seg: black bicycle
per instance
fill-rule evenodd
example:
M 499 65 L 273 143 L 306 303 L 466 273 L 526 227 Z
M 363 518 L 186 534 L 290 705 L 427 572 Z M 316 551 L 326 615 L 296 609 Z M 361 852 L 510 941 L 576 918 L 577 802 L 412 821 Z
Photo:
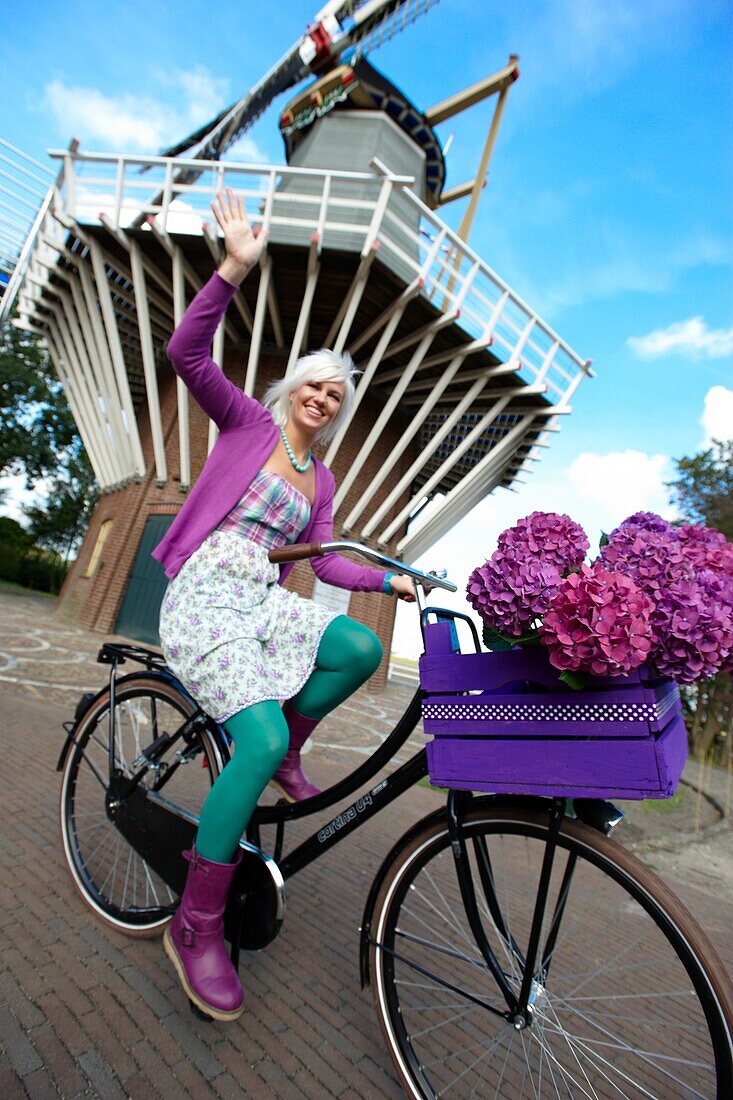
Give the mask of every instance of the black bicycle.
M 659 877 L 608 835 L 623 815 L 609 802 L 482 795 L 449 790 L 445 805 L 416 823 L 387 854 L 366 898 L 360 941 L 362 985 L 372 985 L 379 1020 L 400 1081 L 410 1097 L 714 1097 L 733 1098 L 733 988 L 720 959 L 696 921 Z M 182 850 L 191 847 L 203 799 L 230 756 L 224 730 L 200 710 L 156 653 L 140 646 L 103 645 L 98 660 L 111 665 L 108 687 L 81 701 L 61 753 L 60 823 L 65 855 L 79 895 L 99 918 L 118 931 L 140 938 L 160 934 L 174 912 L 186 878 Z M 235 965 L 241 949 L 260 949 L 275 939 L 285 914 L 285 881 L 341 841 L 428 774 L 424 748 L 375 785 L 375 777 L 393 758 L 421 720 L 420 688 L 389 736 L 363 765 L 317 797 L 295 804 L 260 805 L 253 816 L 225 916 Z M 456 587 L 350 542 L 274 552 L 300 556 L 347 548 L 413 577 L 419 588 Z M 286 824 L 350 800 L 347 806 L 291 851 L 285 851 Z M 467 615 L 426 606 L 418 600 L 424 634 L 435 620 L 465 621 L 478 649 L 476 631 Z M 273 854 L 261 851 L 261 828 L 274 826 Z M 117 669 L 130 660 L 141 667 L 122 677 Z

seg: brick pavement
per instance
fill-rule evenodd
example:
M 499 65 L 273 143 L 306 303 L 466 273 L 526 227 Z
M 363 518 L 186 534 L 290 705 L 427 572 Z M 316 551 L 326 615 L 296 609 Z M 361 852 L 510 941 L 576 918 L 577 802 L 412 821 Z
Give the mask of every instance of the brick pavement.
M 243 957 L 242 972 L 248 1011 L 233 1025 L 210 1025 L 193 1018 L 158 940 L 132 940 L 105 929 L 88 914 L 74 891 L 60 851 L 56 809 L 58 777 L 54 769 L 62 737 L 60 723 L 69 717 L 79 690 L 101 685 L 105 672 L 92 661 L 101 640 L 55 619 L 49 601 L 0 592 L 0 651 L 12 654 L 0 660 L 0 724 L 3 752 L 0 804 L 3 838 L 0 853 L 0 1003 L 0 1094 L 4 1097 L 176 1097 L 338 1097 L 342 1099 L 402 1096 L 381 1038 L 369 991 L 360 991 L 357 960 L 358 928 L 369 883 L 393 839 L 436 805 L 440 795 L 421 786 L 412 790 L 389 810 L 288 883 L 288 914 L 280 936 L 266 951 Z M 392 686 L 385 697 L 362 692 L 357 704 L 323 726 L 309 766 L 314 778 L 324 782 L 365 756 L 391 727 L 391 717 L 409 698 L 409 689 Z M 733 906 L 688 883 L 672 883 L 695 912 L 730 964 L 733 957 Z M 312 830 L 301 823 L 292 831 L 292 844 Z

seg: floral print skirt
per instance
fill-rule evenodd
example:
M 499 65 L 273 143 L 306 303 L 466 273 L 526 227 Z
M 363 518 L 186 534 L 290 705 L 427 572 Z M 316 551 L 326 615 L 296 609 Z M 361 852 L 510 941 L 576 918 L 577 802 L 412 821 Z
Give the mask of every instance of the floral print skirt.
M 267 561 L 267 549 L 234 533 L 215 531 L 187 561 L 169 585 L 162 603 L 160 618 L 161 647 L 170 668 L 205 711 L 221 723 L 243 709 L 262 701 L 291 699 L 311 676 L 322 634 L 337 614 L 278 585 L 279 567 Z

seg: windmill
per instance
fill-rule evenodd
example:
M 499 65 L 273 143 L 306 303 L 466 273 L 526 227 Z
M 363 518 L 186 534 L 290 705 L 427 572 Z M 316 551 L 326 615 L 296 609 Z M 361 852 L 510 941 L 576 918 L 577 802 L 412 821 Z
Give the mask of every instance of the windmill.
M 168 149 L 163 155 L 174 157 L 184 155 L 205 160 L 216 160 L 255 123 L 276 97 L 291 89 L 314 74 L 320 75 L 333 69 L 342 55 L 350 50 L 358 49 L 362 52 L 370 52 L 390 40 L 437 4 L 440 0 L 331 0 L 315 16 L 307 31 L 259 81 L 241 98 L 195 132 Z
M 422 112 L 405 100 L 396 107 L 389 94 L 401 97 L 397 89 L 367 63 L 365 57 L 399 34 L 437 5 L 441 0 L 331 0 L 315 15 L 306 32 L 244 96 L 186 137 L 164 151 L 163 156 L 217 161 L 246 133 L 277 98 L 312 77 L 316 80 L 289 105 L 281 116 L 281 129 L 285 137 L 286 153 L 289 164 L 297 142 L 293 139 L 307 126 L 369 82 L 372 99 L 367 91 L 366 101 L 371 108 L 392 110 L 392 115 L 402 114 L 401 122 L 425 148 L 427 159 L 427 200 L 433 209 L 471 194 L 471 200 L 457 233 L 467 241 L 504 110 L 508 88 L 520 75 L 514 54 L 502 70 Z M 445 169 L 442 151 L 432 128 L 495 93 L 499 97 L 474 179 L 443 192 Z M 177 173 L 176 182 L 191 183 L 200 173 L 194 165 Z M 356 96 L 357 102 L 365 103 L 365 96 Z
M 244 194 L 252 221 L 269 231 L 260 267 L 241 287 L 214 341 L 214 358 L 247 392 L 256 395 L 310 346 L 349 350 L 362 371 L 353 412 L 322 457 L 336 474 L 335 530 L 413 561 L 496 486 L 514 487 L 570 410 L 570 396 L 590 369 L 582 360 L 467 243 L 509 90 L 519 74 L 516 57 L 482 81 L 421 109 L 365 56 L 430 9 L 431 0 L 331 0 L 290 50 L 240 100 L 158 157 L 60 150 L 61 177 L 2 306 L 17 295 L 18 323 L 43 337 L 64 386 L 104 493 L 62 599 L 84 604 L 83 623 L 150 640 L 163 581 L 150 575 L 149 551 L 179 507 L 217 434 L 171 374 L 163 349 L 189 298 L 203 283 L 221 254 L 221 242 L 206 221 L 210 199 L 225 184 Z M 474 178 L 447 190 L 445 158 L 435 127 L 491 96 L 496 104 Z M 287 94 L 278 117 L 285 150 L 284 165 L 243 164 L 235 159 L 236 142 L 277 97 Z M 389 640 L 393 609 L 371 605 L 355 594 L 350 608 Z M 441 220 L 442 207 L 463 196 L 469 203 L 457 231 Z M 109 586 L 99 565 L 128 583 Z M 296 582 L 307 596 L 313 580 L 302 572 Z M 147 627 L 134 619 L 142 606 Z

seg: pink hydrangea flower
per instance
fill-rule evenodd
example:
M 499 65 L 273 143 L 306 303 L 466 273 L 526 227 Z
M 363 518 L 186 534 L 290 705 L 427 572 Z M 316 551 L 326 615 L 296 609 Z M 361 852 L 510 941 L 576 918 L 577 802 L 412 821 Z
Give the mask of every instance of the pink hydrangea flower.
M 559 669 L 588 671 L 596 675 L 616 676 L 626 674 L 645 663 L 653 646 L 649 618 L 653 603 L 628 576 L 608 570 L 597 560 L 592 565 L 581 565 L 579 572 L 571 574 L 563 580 L 544 619 L 540 632 L 543 644 L 548 648 L 550 662 Z
M 733 543 L 729 542 L 721 532 L 701 525 L 684 525 L 676 529 L 676 534 L 686 557 L 693 565 L 695 569 L 706 569 L 733 577 Z

